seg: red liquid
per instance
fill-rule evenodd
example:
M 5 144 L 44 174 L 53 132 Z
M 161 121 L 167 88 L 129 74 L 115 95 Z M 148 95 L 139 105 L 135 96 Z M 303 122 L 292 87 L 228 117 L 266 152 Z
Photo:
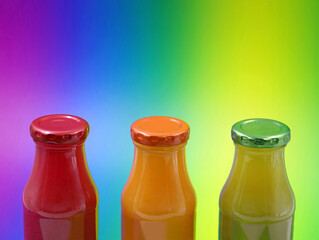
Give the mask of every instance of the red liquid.
M 68 146 L 52 146 L 41 144 L 36 144 L 36 151 L 34 165 L 29 179 L 26 185 L 23 196 L 24 216 L 24 240 L 97 240 L 97 226 L 96 222 L 97 214 L 97 193 L 96 188 L 87 167 L 84 150 L 84 143 Z
M 95 210 L 89 212 L 89 210 L 77 213 L 67 218 L 50 218 L 44 217 L 36 213 L 31 211 L 24 207 L 24 226 L 25 230 L 24 235 L 24 240 L 92 240 L 96 239 L 96 218 Z

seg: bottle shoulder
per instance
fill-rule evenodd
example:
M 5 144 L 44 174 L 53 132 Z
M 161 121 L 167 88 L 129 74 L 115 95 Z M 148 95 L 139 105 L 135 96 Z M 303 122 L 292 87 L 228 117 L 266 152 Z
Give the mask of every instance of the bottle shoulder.
M 34 210 L 38 212 L 48 213 L 65 213 L 90 209 L 95 209 L 98 203 L 98 193 L 94 183 L 89 177 L 85 176 L 73 178 L 63 177 L 56 179 L 52 176 L 46 176 L 48 178 L 40 179 L 31 175 L 25 187 L 23 193 L 23 202 L 24 206 L 31 210 Z
M 125 186 L 123 190 L 121 199 L 122 203 L 122 207 L 123 211 L 130 212 L 140 212 L 146 214 L 162 214 L 176 212 L 174 213 L 183 212 L 194 212 L 196 205 L 196 195 L 194 189 L 190 183 L 178 183 L 180 184 L 166 182 L 158 183 L 146 182 L 129 179 Z
M 238 183 L 227 182 L 221 192 L 220 197 L 219 204 L 221 212 L 229 216 L 233 216 L 245 220 L 254 220 L 258 219 L 263 220 L 281 220 L 289 218 L 294 214 L 295 208 L 295 198 L 289 183 L 275 185 L 269 184 L 261 185 L 252 187 L 245 184 L 241 185 Z

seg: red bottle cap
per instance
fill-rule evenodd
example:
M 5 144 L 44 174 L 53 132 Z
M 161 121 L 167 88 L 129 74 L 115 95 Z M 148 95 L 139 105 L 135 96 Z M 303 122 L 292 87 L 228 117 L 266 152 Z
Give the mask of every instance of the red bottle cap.
M 83 119 L 75 116 L 70 115 L 58 114 L 53 115 L 49 115 L 38 118 L 34 120 L 31 124 L 30 129 L 30 133 L 35 142 L 40 142 L 50 144 L 71 144 L 85 140 L 88 135 L 89 131 L 89 126 L 87 122 Z
M 148 117 L 140 119 L 134 122 L 131 127 L 131 135 L 132 139 L 136 142 L 144 145 L 155 146 L 171 146 L 180 144 L 188 140 L 190 131 L 189 127 L 187 123 L 179 119 L 170 117 L 158 116 Z

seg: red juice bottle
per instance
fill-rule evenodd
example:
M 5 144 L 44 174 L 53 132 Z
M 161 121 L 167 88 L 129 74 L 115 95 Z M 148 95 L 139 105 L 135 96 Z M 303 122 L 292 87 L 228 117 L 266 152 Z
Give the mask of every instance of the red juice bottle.
M 30 128 L 30 132 L 36 146 L 35 158 L 32 171 L 23 193 L 24 236 L 24 240 L 97 240 L 97 215 L 98 193 L 92 178 L 89 172 L 86 160 L 84 148 L 84 143 L 89 131 L 89 126 L 87 122 L 79 117 L 68 115 L 48 115 L 37 119 L 33 121 Z

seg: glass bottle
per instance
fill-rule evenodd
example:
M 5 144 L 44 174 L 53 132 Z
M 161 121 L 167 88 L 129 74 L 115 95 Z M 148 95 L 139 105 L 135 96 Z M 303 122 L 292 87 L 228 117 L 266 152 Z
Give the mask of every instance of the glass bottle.
M 88 169 L 84 149 L 84 143 L 89 131 L 89 126 L 87 122 L 81 118 L 69 115 L 48 115 L 37 119 L 32 122 L 30 129 L 31 135 L 35 143 L 36 147 L 35 157 L 32 171 L 23 193 L 24 236 L 24 240 L 93 240 L 97 239 L 97 212 L 98 196 L 97 191 Z
M 140 119 L 133 123 L 131 129 L 131 134 L 135 148 L 133 166 L 128 180 L 124 188 L 122 195 L 122 240 L 194 240 L 194 230 L 196 197 L 187 172 L 185 156 L 185 148 L 189 135 L 189 127 L 186 122 L 175 118 L 167 117 L 149 117 Z
M 295 199 L 287 177 L 284 159 L 284 150 L 286 145 L 290 139 L 290 129 L 284 124 L 277 121 L 265 119 L 250 119 L 238 122 L 232 128 L 232 138 L 235 144 L 235 156 L 233 166 L 230 174 L 220 196 L 220 214 L 219 239 L 224 240 L 290 240 L 293 236 L 293 222 L 295 206 Z

